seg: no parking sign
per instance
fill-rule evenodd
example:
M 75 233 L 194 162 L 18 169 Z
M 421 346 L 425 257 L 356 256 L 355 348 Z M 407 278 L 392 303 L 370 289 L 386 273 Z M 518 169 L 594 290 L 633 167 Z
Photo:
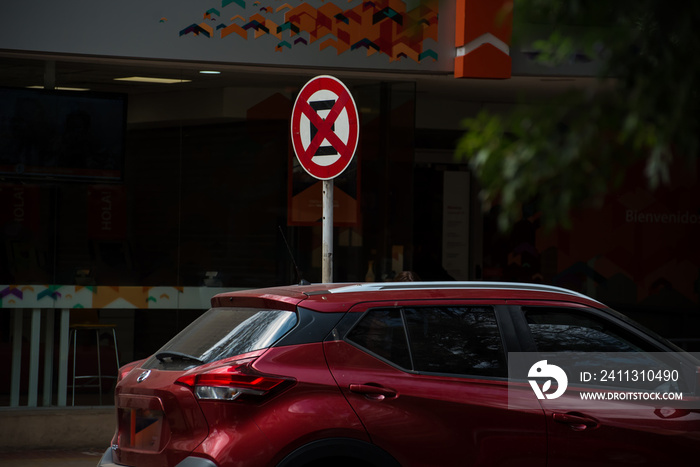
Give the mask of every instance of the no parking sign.
M 304 85 L 296 99 L 292 112 L 291 125 L 291 133 L 293 149 L 300 164 L 309 175 L 323 181 L 322 265 L 322 282 L 332 282 L 333 260 L 333 179 L 343 172 L 352 161 L 359 139 L 359 119 L 356 105 L 349 91 L 342 82 L 332 76 L 322 75 L 312 79 Z
M 314 78 L 305 84 L 298 95 L 293 108 L 291 122 L 291 132 L 293 149 L 301 165 L 307 173 L 320 180 L 327 180 L 335 178 L 345 170 L 352 160 L 359 140 L 359 119 L 356 105 L 352 96 L 343 83 L 332 76 L 322 75 Z

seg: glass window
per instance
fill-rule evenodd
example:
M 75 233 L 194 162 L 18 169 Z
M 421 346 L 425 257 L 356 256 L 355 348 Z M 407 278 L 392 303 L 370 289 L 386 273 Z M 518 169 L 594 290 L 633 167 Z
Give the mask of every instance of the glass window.
M 185 365 L 191 366 L 193 362 L 203 364 L 266 348 L 272 345 L 294 327 L 297 322 L 297 316 L 294 312 L 277 310 L 266 310 L 243 308 L 213 308 L 201 316 L 177 335 L 158 351 L 143 367 L 157 366 L 160 357 L 160 363 L 168 369 L 178 369 Z
M 625 374 L 630 371 L 639 372 L 651 371 L 653 375 L 660 371 L 670 372 L 684 368 L 670 352 L 667 357 L 665 352 L 650 342 L 603 317 L 582 311 L 558 308 L 547 308 L 525 307 L 524 313 L 538 352 L 575 353 L 574 367 L 587 370 L 594 368 L 608 370 L 611 376 L 603 386 L 613 385 L 630 390 L 688 390 L 685 381 L 692 381 L 695 368 L 691 368 L 691 374 L 676 381 L 662 381 L 654 379 L 621 377 L 616 373 L 621 371 Z M 576 369 L 571 376 L 575 379 Z M 624 352 L 625 356 L 617 355 Z
M 461 375 L 506 376 L 507 369 L 504 351 L 494 312 L 490 307 L 417 307 L 401 309 L 382 309 L 370 310 L 350 332 L 347 339 L 377 355 L 403 368 L 421 372 L 428 372 Z
M 538 352 L 559 352 L 563 351 L 586 352 L 621 352 L 658 351 L 641 339 L 611 322 L 584 312 L 564 309 L 550 308 L 537 308 L 529 307 L 524 309 L 526 319 Z
M 489 307 L 422 307 L 404 309 L 415 370 L 419 371 L 466 375 L 506 376 L 507 370 L 503 345 L 493 309 Z
M 373 353 L 403 368 L 412 369 L 400 308 L 394 309 L 379 309 L 371 310 L 365 314 L 359 323 L 348 334 L 347 339 L 359 345 Z

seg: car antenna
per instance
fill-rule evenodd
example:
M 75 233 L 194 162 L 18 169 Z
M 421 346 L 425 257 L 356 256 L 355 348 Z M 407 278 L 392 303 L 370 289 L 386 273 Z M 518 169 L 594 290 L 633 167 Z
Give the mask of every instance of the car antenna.
M 281 234 L 288 251 L 296 272 L 296 274 L 299 279 L 299 285 L 308 285 L 311 283 L 303 278 L 303 273 L 299 268 L 295 260 L 294 256 L 288 243 L 285 235 L 280 225 L 278 225 Z

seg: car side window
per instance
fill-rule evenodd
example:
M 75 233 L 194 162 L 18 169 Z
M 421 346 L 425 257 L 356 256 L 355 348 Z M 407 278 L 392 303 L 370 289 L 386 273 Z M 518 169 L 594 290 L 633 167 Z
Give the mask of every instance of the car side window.
M 493 309 L 489 307 L 420 307 L 404 309 L 415 371 L 465 375 L 496 376 L 507 376 L 507 366 L 501 336 Z
M 460 375 L 507 376 L 507 368 L 504 349 L 493 309 L 489 307 L 421 307 L 369 310 L 345 338 L 404 369 L 425 372 Z
M 659 351 L 651 348 L 649 344 L 633 334 L 604 319 L 582 311 L 557 308 L 524 307 L 524 311 L 526 320 L 538 352 L 559 352 L 563 351 L 586 352 L 622 352 Z
M 348 333 L 347 339 L 354 342 L 375 354 L 403 368 L 412 369 L 402 315 L 400 308 L 376 309 L 368 311 L 356 326 Z

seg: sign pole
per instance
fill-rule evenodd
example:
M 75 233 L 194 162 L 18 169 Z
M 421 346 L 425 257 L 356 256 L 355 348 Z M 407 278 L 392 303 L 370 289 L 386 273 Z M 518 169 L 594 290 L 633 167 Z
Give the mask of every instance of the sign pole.
M 332 178 L 328 180 L 323 180 L 323 207 L 322 230 L 322 283 L 333 283 L 333 195 L 334 183 Z
M 322 75 L 309 80 L 300 91 L 293 105 L 291 123 L 291 140 L 298 162 L 309 175 L 323 181 L 322 248 L 322 282 L 327 283 L 333 282 L 333 192 L 334 186 L 333 179 L 342 173 L 349 165 L 357 147 L 359 136 L 359 118 L 357 108 L 350 92 L 344 84 L 332 76 Z

